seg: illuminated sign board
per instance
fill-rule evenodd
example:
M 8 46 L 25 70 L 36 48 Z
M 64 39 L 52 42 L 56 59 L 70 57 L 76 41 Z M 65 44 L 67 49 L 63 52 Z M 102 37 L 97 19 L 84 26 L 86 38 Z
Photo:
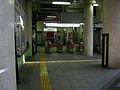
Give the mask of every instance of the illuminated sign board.
M 57 28 L 44 28 L 44 32 L 57 32 Z

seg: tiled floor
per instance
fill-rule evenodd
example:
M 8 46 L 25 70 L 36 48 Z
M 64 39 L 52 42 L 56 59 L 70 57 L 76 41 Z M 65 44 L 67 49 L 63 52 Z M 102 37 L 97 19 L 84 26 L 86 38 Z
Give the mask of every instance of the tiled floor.
M 84 55 L 78 52 L 74 53 L 65 52 L 67 53 L 45 53 L 45 57 L 47 61 L 50 60 L 56 60 L 54 61 L 61 60 L 83 60 L 81 59 L 86 60 L 99 59 L 101 59 L 102 58 L 100 54 L 96 54 L 96 52 L 93 57 L 89 56 L 82 56 Z M 38 53 L 32 57 L 28 58 L 27 61 L 39 61 L 40 59 L 40 54 Z M 43 51 L 43 53 L 44 53 L 44 52 Z
M 18 90 L 40 90 L 40 66 L 38 65 L 33 65 L 35 66 L 32 65 L 24 64 L 20 72 L 20 78 L 18 86 Z
M 106 89 L 109 90 L 120 90 L 120 72 L 119 74 L 114 81 L 115 82 L 110 83 L 112 84 Z
M 101 56 L 102 55 L 96 54 L 92 57 L 87 57 L 82 55 L 78 53 L 57 53 L 46 53 L 45 56 L 46 63 L 51 86 L 51 90 L 99 90 L 101 89 L 111 81 L 120 71 L 120 69 L 109 69 L 101 67 Z M 20 75 L 20 84 L 18 84 L 18 90 L 40 90 L 40 67 L 37 63 L 37 65 L 31 65 L 25 64 L 21 70 Z M 40 53 L 37 54 L 31 58 L 28 59 L 28 61 L 33 61 L 38 63 L 40 60 Z M 47 89 L 43 89 L 41 90 L 45 90 Z
M 57 62 L 50 63 L 50 60 L 49 63 L 47 63 L 48 70 L 50 78 L 50 79 L 52 90 L 64 90 L 62 89 L 69 90 L 99 90 L 111 80 L 112 80 L 112 79 L 120 70 L 114 69 L 110 69 L 102 68 L 101 65 L 101 60 L 97 59 L 99 60 L 94 59 L 94 60 L 64 60 L 64 62 L 57 61 Z

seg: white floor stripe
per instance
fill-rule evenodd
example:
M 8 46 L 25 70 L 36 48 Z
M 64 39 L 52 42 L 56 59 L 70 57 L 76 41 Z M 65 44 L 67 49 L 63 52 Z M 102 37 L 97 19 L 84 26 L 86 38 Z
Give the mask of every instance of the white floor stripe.
M 101 59 L 97 59 L 93 60 L 66 60 L 62 61 L 64 60 L 51 61 L 46 61 L 46 63 L 71 63 L 84 62 L 90 62 L 101 61 Z M 36 61 L 34 62 L 25 62 L 28 63 L 40 63 L 40 61 Z M 41 62 L 42 62 L 42 61 L 41 60 Z

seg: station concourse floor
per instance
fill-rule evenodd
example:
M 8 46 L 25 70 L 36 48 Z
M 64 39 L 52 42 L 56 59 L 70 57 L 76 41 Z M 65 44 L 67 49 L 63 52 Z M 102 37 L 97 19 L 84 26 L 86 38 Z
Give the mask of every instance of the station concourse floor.
M 44 49 L 42 47 L 39 52 L 35 55 L 27 59 L 26 62 L 21 69 L 19 75 L 20 73 L 18 88 L 17 86 L 18 90 L 107 90 L 108 86 L 113 82 L 116 76 L 120 74 L 120 69 L 110 69 L 101 67 L 101 55 L 95 53 L 93 57 L 87 56 L 83 56 L 82 54 L 78 53 L 67 53 L 69 52 L 63 53 L 44 53 Z M 119 89 L 116 90 L 120 90 L 120 87 Z M 115 90 L 114 88 L 113 90 Z

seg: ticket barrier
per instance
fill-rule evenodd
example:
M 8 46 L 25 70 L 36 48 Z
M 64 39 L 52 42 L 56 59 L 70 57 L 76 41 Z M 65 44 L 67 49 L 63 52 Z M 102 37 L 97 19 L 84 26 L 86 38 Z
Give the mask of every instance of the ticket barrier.
M 58 52 L 61 53 L 63 52 L 63 44 L 64 43 L 60 42 L 58 44 Z
M 70 42 L 69 47 L 69 52 L 73 53 L 74 51 L 74 42 Z
M 50 41 L 46 41 L 45 44 L 45 52 L 47 53 L 51 53 L 51 51 L 52 45 Z
M 83 52 L 83 42 L 80 42 L 80 52 Z

